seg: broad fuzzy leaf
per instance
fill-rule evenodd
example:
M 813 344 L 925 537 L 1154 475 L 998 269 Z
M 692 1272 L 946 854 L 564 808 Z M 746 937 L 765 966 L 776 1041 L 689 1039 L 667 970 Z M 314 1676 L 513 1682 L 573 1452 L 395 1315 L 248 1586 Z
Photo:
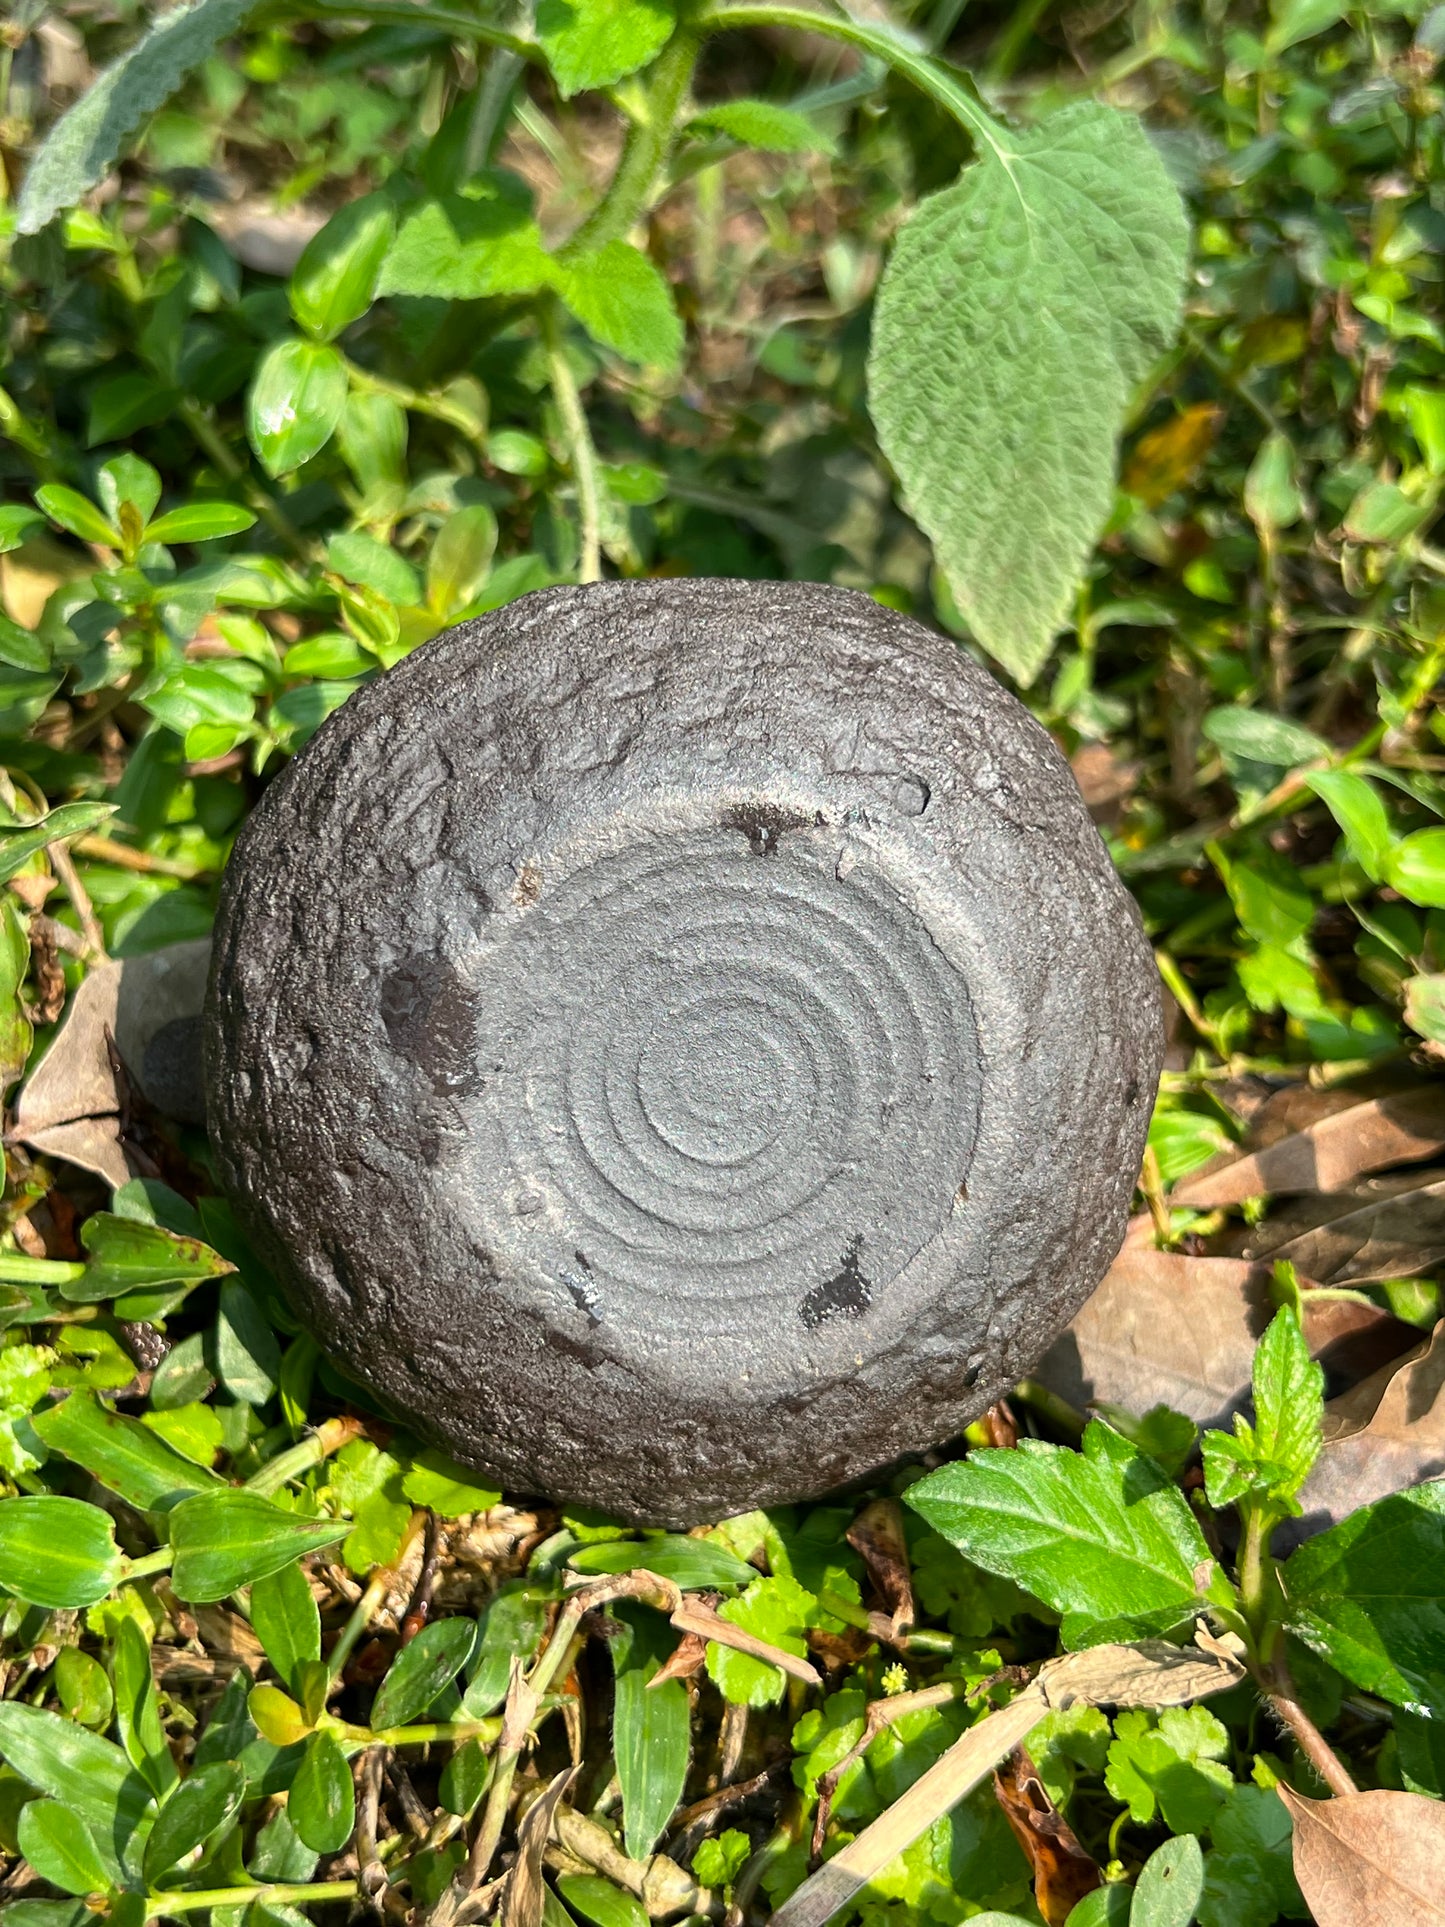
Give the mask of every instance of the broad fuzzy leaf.
M 1358 1511 L 1300 1548 L 1282 1569 L 1290 1628 L 1355 1684 L 1411 1711 L 1445 1714 L 1445 1485 L 1430 1482 Z
M 253 12 L 258 0 L 199 0 L 161 13 L 141 40 L 104 72 L 84 96 L 55 125 L 31 163 L 18 204 L 17 225 L 21 233 L 36 233 L 60 210 L 74 206 L 107 172 L 129 134 Z
M 870 362 L 871 406 L 884 450 L 896 470 L 911 510 L 932 540 L 961 612 L 984 646 L 1024 683 L 1036 676 L 1067 613 L 1075 583 L 1112 502 L 1116 441 L 1131 391 L 1172 339 L 1178 324 L 1189 234 L 1179 197 L 1139 122 L 1094 102 L 1067 107 L 1024 134 L 999 128 L 988 149 L 955 185 L 923 202 L 900 236 L 878 297 Z
M 378 286 L 379 294 L 408 294 L 460 299 L 535 292 L 553 279 L 554 263 L 542 246 L 540 232 L 526 205 L 514 196 L 500 195 L 482 200 L 454 195 L 420 201 L 401 213 L 395 239 L 382 266 Z
M 564 99 L 582 90 L 609 86 L 649 62 L 669 39 L 677 20 L 672 0 L 539 0 L 536 11 L 537 33 Z
M 635 363 L 672 368 L 678 363 L 683 343 L 683 330 L 668 282 L 648 257 L 625 241 L 614 240 L 597 252 L 578 254 L 558 263 L 557 280 L 562 299 L 597 341 Z
M 908 1490 L 906 1501 L 967 1558 L 1027 1589 L 1056 1612 L 1076 1614 L 1091 1622 L 1126 1620 L 1163 1611 L 1186 1612 L 1192 1602 L 1222 1581 L 1184 1496 L 1148 1461 L 1100 1424 L 1086 1430 L 1083 1454 L 1025 1439 L 1016 1450 L 976 1450 L 967 1460 L 946 1465 Z

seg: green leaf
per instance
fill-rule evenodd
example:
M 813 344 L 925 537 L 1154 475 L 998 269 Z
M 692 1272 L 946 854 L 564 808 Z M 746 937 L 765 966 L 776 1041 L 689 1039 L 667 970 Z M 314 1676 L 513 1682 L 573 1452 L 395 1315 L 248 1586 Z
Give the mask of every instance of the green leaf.
M 1202 725 L 1204 734 L 1219 747 L 1237 756 L 1281 768 L 1291 768 L 1330 754 L 1330 745 L 1310 731 L 1282 717 L 1260 711 L 1229 706 L 1214 709 L 1205 717 Z
M 756 1580 L 742 1595 L 719 1606 L 719 1616 L 786 1652 L 802 1657 L 806 1652 L 805 1630 L 817 1608 L 814 1596 L 789 1576 L 775 1576 Z M 725 1646 L 708 1643 L 705 1667 L 726 1700 L 734 1704 L 762 1707 L 776 1704 L 786 1688 L 786 1677 L 778 1667 Z
M 640 1903 L 608 1880 L 596 1875 L 563 1875 L 557 1881 L 559 1892 L 572 1910 L 597 1927 L 648 1927 L 649 1916 Z
M 133 1765 L 158 1798 L 164 1798 L 179 1776 L 162 1731 L 151 1665 L 151 1641 L 134 1616 L 127 1615 L 119 1624 L 116 1634 L 111 1666 L 119 1739 Z
M 1110 1793 L 1129 1808 L 1131 1817 L 1139 1824 L 1151 1824 L 1158 1816 L 1175 1833 L 1195 1833 L 1206 1829 L 1234 1783 L 1228 1765 L 1229 1731 L 1204 1707 L 1171 1709 L 1160 1716 L 1138 1710 L 1119 1712 L 1114 1720 L 1115 1736 L 1109 1747 L 1105 1779 Z
M 613 1749 L 622 1796 L 626 1853 L 640 1862 L 650 1855 L 682 1798 L 690 1753 L 690 1708 L 683 1682 L 672 1679 L 655 1688 L 649 1684 L 675 1644 L 659 1614 L 634 1602 L 616 1602 L 610 1612 L 625 1630 L 610 1642 L 615 1678 Z
M 1204 1883 L 1203 1854 L 1196 1834 L 1186 1833 L 1165 1842 L 1149 1857 L 1137 1880 L 1129 1919 L 1130 1927 L 1189 1927 L 1202 1896 Z
M 419 1719 L 468 1662 L 478 1635 L 475 1621 L 459 1616 L 439 1620 L 423 1628 L 399 1653 L 382 1682 L 371 1711 L 370 1725 L 377 1730 L 407 1725 Z
M 211 1602 L 272 1573 L 310 1551 L 335 1543 L 346 1534 L 345 1524 L 331 1520 L 309 1520 L 284 1512 L 261 1496 L 234 1488 L 220 1488 L 182 1501 L 170 1514 L 170 1542 L 175 1554 L 171 1582 L 179 1598 L 194 1602 Z
M 677 366 L 683 346 L 683 330 L 669 283 L 647 256 L 623 240 L 614 240 L 596 252 L 570 255 L 558 261 L 557 286 L 563 300 L 596 340 L 633 362 L 670 369 Z
M 1140 122 L 1095 103 L 1079 103 L 1018 134 L 995 125 L 984 138 L 986 151 L 955 185 L 921 203 L 896 243 L 877 301 L 869 369 L 872 414 L 912 511 L 932 541 L 960 612 L 984 646 L 1024 683 L 1032 680 L 1047 658 L 1092 545 L 1112 506 L 1116 441 L 1131 393 L 1178 328 L 1189 233 L 1179 197 Z
M 1412 1029 L 1435 1044 L 1445 1043 L 1445 973 L 1420 973 L 1407 978 L 1402 985 L 1405 1019 Z
M 152 1884 L 236 1816 L 246 1793 L 246 1776 L 239 1764 L 231 1761 L 216 1761 L 189 1774 L 160 1811 L 143 1856 L 143 1872 L 148 1885 Z
M 576 1571 L 595 1574 L 613 1574 L 640 1568 L 650 1570 L 686 1589 L 732 1589 L 749 1584 L 759 1576 L 756 1568 L 744 1563 L 722 1546 L 711 1540 L 668 1534 L 633 1540 L 603 1542 L 582 1548 L 570 1555 L 567 1563 Z
M 251 1587 L 250 1604 L 252 1626 L 278 1676 L 287 1687 L 295 1690 L 301 1665 L 321 1658 L 321 1632 L 319 1610 L 302 1567 L 294 1561 L 256 1580 Z
M 1411 1711 L 1445 1714 L 1445 1484 L 1427 1483 L 1357 1511 L 1302 1546 L 1282 1568 L 1289 1628 L 1356 1685 Z
M 102 73 L 90 89 L 56 123 L 31 161 L 17 206 L 17 227 L 21 233 L 37 233 L 59 210 L 75 206 L 109 169 L 127 136 L 253 12 L 257 0 L 196 0 L 158 15 L 141 40 Z
M 347 378 L 344 361 L 334 347 L 293 338 L 274 343 L 258 364 L 247 399 L 247 431 L 252 446 L 270 476 L 278 476 L 296 469 L 316 455 L 334 433 L 347 397 Z
M 28 918 L 15 897 L 6 891 L 0 903 L 0 1102 L 24 1071 L 33 1042 L 33 1031 L 20 992 L 29 967 L 30 953 Z
M 421 586 L 416 571 L 408 561 L 387 544 L 362 531 L 342 531 L 333 535 L 327 543 L 327 561 L 329 568 L 351 581 L 373 589 L 400 607 L 415 605 L 421 600 Z
M 378 291 L 382 294 L 408 294 L 454 299 L 474 299 L 497 295 L 532 293 L 554 281 L 555 263 L 543 248 L 540 232 L 525 203 L 503 196 L 479 199 L 453 195 L 420 201 L 400 215 L 396 237 L 381 270 Z
M 1393 835 L 1385 804 L 1372 784 L 1362 776 L 1343 770 L 1311 772 L 1305 779 L 1310 789 L 1324 801 L 1345 836 L 1349 853 L 1373 881 L 1382 881 L 1386 874 Z
M 95 1605 L 119 1583 L 123 1565 L 109 1514 L 81 1500 L 56 1495 L 11 1498 L 0 1503 L 0 1585 L 29 1603 L 52 1608 L 77 1608 Z
M 66 1893 L 79 1896 L 108 1891 L 113 1883 L 83 1816 L 50 1798 L 30 1802 L 21 1812 L 18 1827 L 19 1850 L 38 1876 Z
M 1097 1422 L 1086 1428 L 1083 1453 L 1026 1439 L 1014 1450 L 975 1450 L 966 1461 L 945 1465 L 909 1489 L 906 1501 L 967 1558 L 1028 1590 L 1056 1612 L 1076 1614 L 1093 1621 L 1123 1620 L 1174 1608 L 1182 1614 L 1222 1581 L 1184 1496 L 1157 1468 Z
M 1322 1444 L 1324 1373 L 1312 1360 L 1295 1311 L 1286 1306 L 1277 1313 L 1257 1347 L 1253 1364 L 1256 1439 L 1262 1456 L 1287 1470 L 1290 1497 L 1300 1489 L 1317 1459 Z
M 288 291 L 292 311 L 300 326 L 318 340 L 330 341 L 367 311 L 374 299 L 382 265 L 394 235 L 394 219 L 391 205 L 382 194 L 370 194 L 341 208 L 306 245 L 291 276 Z
M 215 1363 L 218 1377 L 235 1398 L 254 1407 L 263 1405 L 275 1390 L 281 1367 L 281 1352 L 274 1332 L 249 1291 L 238 1280 L 230 1279 L 221 1287 L 219 1313 L 215 1337 Z
M 1292 526 L 1304 512 L 1306 505 L 1298 484 L 1294 451 L 1288 437 L 1280 431 L 1266 435 L 1247 473 L 1244 492 L 1244 504 L 1249 517 L 1261 530 L 1270 531 Z
M 129 1504 L 144 1510 L 169 1510 L 182 1499 L 215 1483 L 214 1477 L 181 1457 L 143 1424 L 110 1408 L 82 1387 L 32 1420 L 35 1430 L 50 1449 L 74 1461 Z
M 66 1285 L 64 1294 L 76 1302 L 96 1302 L 142 1286 L 197 1283 L 233 1271 L 232 1265 L 199 1239 L 176 1235 L 160 1227 L 110 1213 L 97 1213 L 86 1221 L 81 1230 L 81 1241 L 91 1258 L 83 1277 Z
M 256 518 L 251 512 L 233 504 L 221 502 L 195 502 L 169 511 L 147 527 L 146 540 L 164 543 L 197 543 L 243 532 L 254 526 Z
M 428 1508 L 443 1518 L 453 1518 L 488 1510 L 500 1501 L 500 1490 L 487 1483 L 434 1448 L 427 1448 L 416 1455 L 403 1476 L 402 1492 L 414 1505 Z
M 0 615 L 0 661 L 18 669 L 42 672 L 51 666 L 51 651 L 41 636 L 23 628 L 6 616 Z
M 1425 1717 L 1399 1710 L 1394 1719 L 1401 1773 L 1405 1789 L 1440 1799 L 1445 1798 L 1445 1720 Z
M 454 616 L 477 596 L 485 580 L 497 542 L 497 521 L 491 508 L 479 503 L 460 508 L 448 518 L 433 541 L 427 564 L 427 604 L 437 616 Z
M 744 98 L 711 105 L 699 110 L 688 128 L 714 129 L 745 145 L 759 150 L 784 153 L 815 151 L 832 154 L 836 143 L 805 115 L 793 109 L 764 100 Z
M 27 1784 L 76 1811 L 91 1829 L 99 1855 L 117 1884 L 124 1878 L 123 1860 L 149 1829 L 153 1806 L 152 1795 L 118 1746 L 55 1714 L 17 1701 L 0 1701 L 0 1756 Z
M 677 22 L 673 0 L 538 0 L 535 29 L 564 100 L 581 90 L 607 87 L 651 61 L 670 37 Z
M 43 518 L 39 512 L 23 504 L 6 504 L 0 507 L 0 554 L 7 553 L 21 546 L 43 523 Z
M 1431 907 L 1445 907 L 1445 828 L 1417 830 L 1392 848 L 1386 863 L 1386 879 L 1395 890 L 1415 904 Z
M 353 1829 L 355 1815 L 354 1789 L 349 1765 L 338 1744 L 328 1731 L 312 1734 L 290 1792 L 287 1810 L 298 1837 L 317 1853 L 336 1853 L 345 1845 Z
M 17 826 L 0 828 L 0 882 L 6 881 L 20 871 L 32 856 L 52 843 L 89 833 L 115 813 L 115 805 L 87 802 L 61 804 L 36 821 Z
M 109 1724 L 114 1704 L 112 1687 L 108 1675 L 96 1659 L 74 1646 L 66 1646 L 58 1653 L 55 1665 L 55 1683 L 62 1707 L 69 1717 L 89 1727 L 102 1728 Z
M 463 1699 L 463 1712 L 467 1718 L 482 1718 L 502 1703 L 508 1686 L 512 1657 L 528 1662 L 537 1651 L 547 1623 L 547 1608 L 544 1597 L 534 1589 L 515 1583 L 499 1591 L 490 1602 L 483 1619 L 475 1666 Z
M 114 549 L 120 546 L 120 533 L 89 500 L 71 488 L 58 484 L 49 484 L 37 490 L 35 499 L 51 520 L 81 540 Z

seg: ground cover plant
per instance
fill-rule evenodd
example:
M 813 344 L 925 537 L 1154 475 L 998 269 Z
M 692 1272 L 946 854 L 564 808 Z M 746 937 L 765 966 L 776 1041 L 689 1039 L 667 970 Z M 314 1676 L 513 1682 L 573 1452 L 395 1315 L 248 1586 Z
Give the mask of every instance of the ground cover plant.
M 13 1927 L 211 1915 L 224 1927 L 381 1917 L 518 1923 L 674 1919 L 1240 1927 L 1445 1920 L 1445 1399 L 1438 1276 L 1445 1259 L 1444 557 L 1430 539 L 1445 469 L 1439 12 L 1418 5 L 802 7 L 548 0 L 531 7 L 210 0 L 173 12 L 21 0 L 0 35 L 6 330 L 0 369 L 0 1068 L 8 1108 L 0 1301 L 0 1907 Z M 266 782 L 350 693 L 442 627 L 545 584 L 606 574 L 789 576 L 844 582 L 939 626 L 1015 686 L 1064 748 L 1143 914 L 1170 997 L 1171 1049 L 1128 1243 L 1097 1297 L 1006 1406 L 870 1492 L 658 1536 L 496 1492 L 372 1410 L 301 1333 L 214 1189 L 180 1054 L 163 1115 L 128 1062 L 118 1000 L 194 965 L 232 837 Z

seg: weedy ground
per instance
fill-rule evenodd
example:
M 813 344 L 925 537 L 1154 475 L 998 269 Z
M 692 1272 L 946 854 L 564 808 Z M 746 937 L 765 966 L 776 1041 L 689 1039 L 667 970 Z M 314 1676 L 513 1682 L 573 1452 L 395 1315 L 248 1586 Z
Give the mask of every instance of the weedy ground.
M 0 1580 L 4 1580 L 0 1901 L 11 1927 L 210 1912 L 220 1927 L 344 1919 L 762 1919 L 1063 1648 L 1212 1630 L 1241 1680 L 1197 1705 L 1060 1707 L 845 1905 L 871 1927 L 971 1919 L 1269 1927 L 1275 1920 L 1445 1920 L 1438 1887 L 1401 1899 L 1412 1851 L 1439 1854 L 1445 1715 L 1445 1516 L 1429 1477 L 1445 1465 L 1438 1344 L 1445 1027 L 1445 554 L 1431 543 L 1445 463 L 1440 8 L 970 5 L 894 9 L 1020 116 L 1090 94 L 1143 113 L 1187 201 L 1195 233 L 1183 333 L 1132 399 L 1116 503 L 1049 666 L 1021 694 L 1063 747 L 1144 917 L 1170 997 L 1170 1054 L 1129 1246 L 1073 1346 L 974 1429 L 874 1492 L 643 1542 L 608 1520 L 504 1498 L 385 1423 L 300 1334 L 209 1183 L 204 1134 L 155 1115 L 96 1035 L 53 1058 L 49 1114 L 8 1135 L 0 1300 Z M 617 164 L 619 115 L 597 91 L 566 100 L 538 66 L 521 81 L 391 7 L 365 29 L 308 18 L 241 27 L 157 113 L 78 212 L 7 245 L 0 434 L 4 801 L 0 1049 L 13 1112 L 87 978 L 208 933 L 228 844 L 267 780 L 353 689 L 440 625 L 580 570 L 824 579 L 861 588 L 976 647 L 877 449 L 864 402 L 870 304 L 887 248 L 912 207 L 970 158 L 960 127 L 859 53 L 786 28 L 710 41 L 694 94 L 791 108 L 696 130 L 644 234 L 687 330 L 672 374 L 603 349 L 559 309 L 541 331 L 509 295 L 363 299 L 343 337 L 347 368 L 272 346 L 323 288 L 287 280 L 320 222 L 409 163 L 426 171 L 470 142 L 531 187 L 546 238 L 570 232 Z M 12 184 L 52 118 L 138 30 L 144 9 L 121 3 L 18 9 L 0 41 L 0 144 Z M 1249 1427 L 1197 1431 L 1244 1392 L 1264 1331 Z M 267 415 L 255 398 L 262 360 L 296 407 Z

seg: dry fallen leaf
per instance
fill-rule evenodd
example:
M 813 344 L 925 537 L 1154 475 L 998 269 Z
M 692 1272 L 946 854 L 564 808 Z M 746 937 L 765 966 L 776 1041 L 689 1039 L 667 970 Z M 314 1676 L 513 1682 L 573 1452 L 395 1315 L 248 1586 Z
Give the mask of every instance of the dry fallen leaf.
M 1096 1291 L 1031 1375 L 1078 1409 L 1100 1400 L 1140 1413 L 1162 1402 L 1200 1423 L 1224 1424 L 1248 1394 L 1254 1347 L 1273 1314 L 1269 1268 L 1233 1258 L 1195 1258 L 1138 1244 L 1127 1245 Z
M 895 1637 L 913 1626 L 916 1614 L 901 1508 L 896 1500 L 879 1498 L 864 1507 L 847 1531 L 847 1541 L 859 1552 L 891 1614 L 891 1628 Z
M 119 1187 L 132 1175 L 120 1137 L 119 1100 L 107 1048 L 107 1032 L 113 1037 L 122 1060 L 139 1083 L 149 1044 L 170 1024 L 195 1019 L 203 1003 L 210 946 L 204 938 L 91 969 L 75 993 L 66 1019 L 45 1057 L 22 1089 L 15 1111 L 13 1136 L 33 1149 L 79 1165 Z
M 1170 495 L 1185 487 L 1208 455 L 1226 411 L 1213 402 L 1191 404 L 1159 426 L 1142 435 L 1129 456 L 1122 479 L 1122 488 L 1151 508 L 1160 506 Z
M 1445 1927 L 1445 1805 L 1421 1795 L 1391 1791 L 1371 1791 L 1318 1801 L 1306 1799 L 1282 1784 L 1278 1791 L 1294 1822 L 1294 1872 L 1318 1927 Z
M 1085 1896 L 1103 1884 L 1101 1871 L 1052 1801 L 1025 1746 L 1017 1746 L 994 1774 L 995 1789 L 999 1804 L 1030 1866 L 1036 1904 L 1048 1927 L 1064 1927 L 1072 1910 Z
M 1379 1180 L 1358 1188 L 1350 1208 L 1279 1242 L 1268 1242 L 1269 1222 L 1264 1223 L 1251 1246 L 1251 1254 L 1271 1263 L 1286 1259 L 1319 1284 L 1341 1285 L 1421 1274 L 1445 1258 L 1445 1179 L 1433 1177 L 1431 1182 L 1404 1186 L 1399 1179 Z
M 1205 1209 L 1223 1206 L 1268 1193 L 1338 1190 L 1362 1174 L 1429 1157 L 1445 1146 L 1445 1085 L 1435 1083 L 1372 1099 L 1324 1117 L 1273 1144 L 1185 1177 L 1171 1192 L 1170 1203 Z
M 543 1857 L 552 1829 L 554 1815 L 559 1802 L 579 1770 L 573 1766 L 558 1773 L 528 1809 L 517 1830 L 518 1849 L 516 1859 L 503 1887 L 498 1916 L 500 1927 L 541 1927 L 546 1890 L 543 1881 Z
M 1319 1530 L 1357 1508 L 1445 1472 L 1445 1321 L 1440 1321 L 1429 1341 L 1401 1360 L 1396 1360 L 1325 1406 L 1325 1447 L 1299 1496 L 1306 1530 Z

